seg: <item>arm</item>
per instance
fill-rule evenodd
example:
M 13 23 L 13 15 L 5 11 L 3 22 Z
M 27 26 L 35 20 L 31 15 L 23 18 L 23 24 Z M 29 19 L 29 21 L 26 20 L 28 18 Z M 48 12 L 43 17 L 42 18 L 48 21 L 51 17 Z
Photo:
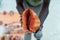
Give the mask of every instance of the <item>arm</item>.
M 50 0 L 44 0 L 43 7 L 40 13 L 39 17 L 41 21 L 41 28 L 44 27 L 42 26 L 45 20 L 48 15 L 49 11 L 49 6 Z
M 43 24 L 45 20 L 48 15 L 49 11 L 49 6 L 50 0 L 44 0 L 43 7 L 40 13 L 39 17 L 41 21 L 41 27 L 40 25 L 41 29 L 37 30 L 36 33 L 34 33 L 35 38 L 38 40 L 40 40 L 40 39 L 42 36 L 42 32 L 41 31 L 43 27 Z
M 17 5 L 17 9 L 20 14 L 22 14 L 24 10 L 23 4 L 23 0 L 16 0 Z

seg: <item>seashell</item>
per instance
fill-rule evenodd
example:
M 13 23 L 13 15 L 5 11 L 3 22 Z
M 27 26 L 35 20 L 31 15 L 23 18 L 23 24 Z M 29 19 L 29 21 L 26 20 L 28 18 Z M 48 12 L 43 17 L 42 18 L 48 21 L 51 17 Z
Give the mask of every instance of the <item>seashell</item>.
M 40 28 L 40 24 L 41 24 L 40 20 L 36 14 L 32 9 L 27 9 L 23 12 L 22 21 L 23 23 L 22 24 L 23 28 L 29 33 L 33 32 L 37 32 L 35 31 L 37 30 Z

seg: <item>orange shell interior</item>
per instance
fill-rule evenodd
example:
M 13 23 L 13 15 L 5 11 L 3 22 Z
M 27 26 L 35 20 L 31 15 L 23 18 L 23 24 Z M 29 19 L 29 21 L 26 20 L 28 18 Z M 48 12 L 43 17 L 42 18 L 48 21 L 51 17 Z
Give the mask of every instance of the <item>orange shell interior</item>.
M 32 9 L 27 9 L 23 12 L 22 20 L 23 20 L 23 27 L 29 33 L 36 32 L 36 30 L 38 30 L 40 28 L 40 24 L 41 24 L 40 20 L 36 14 Z M 27 19 L 28 21 L 26 21 Z M 28 16 L 28 15 L 30 15 Z M 27 23 L 28 23 L 28 24 Z M 27 26 L 28 25 L 28 26 Z M 29 28 L 28 28 L 29 27 Z

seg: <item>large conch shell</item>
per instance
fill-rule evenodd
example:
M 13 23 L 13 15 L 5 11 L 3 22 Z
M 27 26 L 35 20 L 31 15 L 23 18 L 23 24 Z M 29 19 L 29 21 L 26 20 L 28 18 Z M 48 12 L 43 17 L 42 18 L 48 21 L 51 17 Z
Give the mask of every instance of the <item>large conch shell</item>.
M 18 13 L 17 12 L 10 12 L 10 15 L 9 12 L 5 12 L 0 14 L 0 26 L 1 24 L 12 24 L 13 25 L 14 22 L 16 23 L 16 22 L 21 22 L 21 24 L 22 26 L 21 27 L 23 27 L 23 28 L 28 33 L 36 32 L 40 28 L 41 23 L 39 18 L 36 14 L 32 9 L 27 9 L 23 12 L 23 14 L 21 15 Z M 21 17 L 21 16 L 23 16 Z M 22 20 L 21 19 L 22 19 Z
M 24 40 L 24 29 L 21 26 L 20 24 L 21 24 L 21 22 L 20 19 L 21 19 L 20 14 L 18 12 L 13 12 L 11 11 L 11 12 L 6 12 L 5 10 L 4 12 L 0 12 L 0 29 L 2 25 L 2 28 L 3 28 L 2 31 L 3 34 L 1 34 L 1 32 L 0 32 L 1 35 L 3 36 L 0 36 L 0 40 Z M 17 37 L 20 37 L 20 38 L 17 38 Z M 3 30 L 3 29 L 5 29 Z M 1 31 L 1 30 L 0 31 Z M 6 31 L 6 32 L 5 32 Z
M 36 14 L 32 9 L 27 9 L 23 12 L 22 19 L 22 25 L 25 31 L 29 33 L 35 32 L 40 28 L 40 24 L 41 24 L 40 20 Z

